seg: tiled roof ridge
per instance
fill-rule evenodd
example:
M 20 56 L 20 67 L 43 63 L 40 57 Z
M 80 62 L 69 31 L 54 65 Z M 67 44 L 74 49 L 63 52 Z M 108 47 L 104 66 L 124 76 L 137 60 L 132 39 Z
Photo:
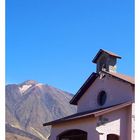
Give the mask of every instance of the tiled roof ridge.
M 129 83 L 134 85 L 135 83 L 135 82 L 134 78 L 127 75 L 116 72 L 114 72 L 102 71 L 102 72 L 113 76 L 120 79 L 125 81 Z

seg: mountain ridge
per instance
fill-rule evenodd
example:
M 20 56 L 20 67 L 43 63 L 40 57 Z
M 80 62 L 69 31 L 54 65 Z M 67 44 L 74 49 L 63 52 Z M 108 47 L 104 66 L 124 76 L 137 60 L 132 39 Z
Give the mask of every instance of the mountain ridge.
M 72 94 L 62 90 L 54 87 L 47 84 L 38 83 L 37 81 L 31 80 L 27 80 L 22 83 L 18 84 L 10 84 L 6 85 L 6 123 L 10 125 L 11 126 L 16 126 L 16 128 L 30 133 L 43 140 L 43 137 L 47 137 L 50 133 L 50 127 L 43 127 L 42 124 L 46 122 L 61 118 L 72 114 L 76 112 L 76 107 L 72 105 L 68 104 L 71 99 L 73 95 Z M 38 135 L 41 134 L 40 136 Z

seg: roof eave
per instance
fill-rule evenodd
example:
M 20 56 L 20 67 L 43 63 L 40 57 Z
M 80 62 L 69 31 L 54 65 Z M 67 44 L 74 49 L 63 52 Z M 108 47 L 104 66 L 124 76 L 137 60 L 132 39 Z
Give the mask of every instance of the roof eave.
M 72 116 L 69 116 L 68 116 L 57 120 L 42 124 L 44 125 L 42 126 L 45 126 L 57 124 L 70 121 L 72 120 L 81 119 L 89 117 L 97 117 L 106 113 L 108 113 L 118 109 L 123 108 L 132 104 L 134 102 L 131 101 L 123 103 L 116 105 L 114 105 L 110 107 L 104 108 L 98 111 L 95 111 L 95 112 L 91 110 L 91 112 L 86 113 L 88 114 L 84 114 L 77 116 L 75 116 L 71 118 L 68 118 Z M 74 115 L 76 114 L 71 115 L 73 116 Z M 84 113 L 86 112 L 81 112 Z
M 84 93 L 96 79 L 97 78 L 99 74 L 93 72 L 82 86 L 70 101 L 69 103 L 73 105 L 77 105 L 78 100 L 79 100 Z

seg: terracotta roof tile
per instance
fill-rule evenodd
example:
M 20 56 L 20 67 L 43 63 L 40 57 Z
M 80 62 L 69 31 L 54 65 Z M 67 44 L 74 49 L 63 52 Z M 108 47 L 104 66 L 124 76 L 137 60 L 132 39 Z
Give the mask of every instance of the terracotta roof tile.
M 117 73 L 114 72 L 111 72 L 103 71 L 105 73 L 112 75 L 114 77 L 119 78 L 119 79 L 134 85 L 135 83 L 134 78 L 131 77 L 126 75 L 115 72 Z

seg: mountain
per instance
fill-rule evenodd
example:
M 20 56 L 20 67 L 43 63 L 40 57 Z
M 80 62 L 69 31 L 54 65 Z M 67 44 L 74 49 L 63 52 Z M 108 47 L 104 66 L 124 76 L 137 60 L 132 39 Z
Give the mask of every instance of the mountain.
M 7 139 L 11 139 L 11 137 L 13 137 L 12 140 L 13 138 L 16 139 L 28 139 L 39 140 L 41 139 L 25 131 L 19 129 L 11 126 L 12 125 L 6 124 L 6 132 L 8 135 L 7 134 Z
M 71 99 L 73 95 L 69 93 L 53 87 L 51 86 L 42 84 L 32 80 L 28 80 L 20 84 L 11 84 L 6 86 L 6 138 L 7 140 L 11 138 L 19 140 L 24 138 L 25 140 L 28 139 L 32 139 L 37 140 L 36 138 L 40 139 L 41 140 L 46 140 L 50 133 L 50 127 L 43 127 L 42 124 L 46 122 L 54 120 L 65 116 L 70 115 L 76 112 L 76 107 L 72 105 L 68 104 Z

